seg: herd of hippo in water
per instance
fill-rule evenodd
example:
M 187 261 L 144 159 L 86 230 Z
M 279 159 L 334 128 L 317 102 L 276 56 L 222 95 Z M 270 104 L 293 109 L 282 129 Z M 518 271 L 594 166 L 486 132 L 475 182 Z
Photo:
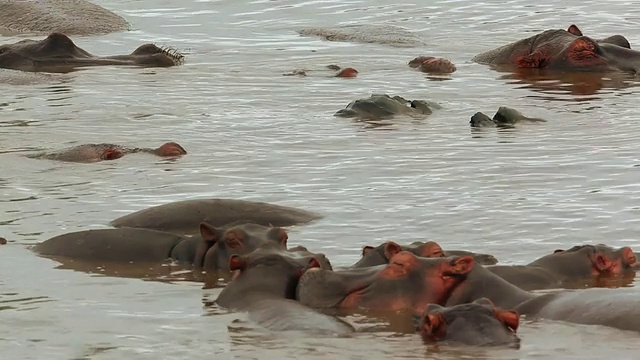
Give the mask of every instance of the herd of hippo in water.
M 640 332 L 640 308 L 637 296 L 624 289 L 609 289 L 629 284 L 640 266 L 631 247 L 614 248 L 603 244 L 578 244 L 568 249 L 558 249 L 525 265 L 499 265 L 494 255 L 444 248 L 432 241 L 401 244 L 391 241 L 363 247 L 360 260 L 348 268 L 333 268 L 329 259 L 302 246 L 291 246 L 287 227 L 318 221 L 323 216 L 306 210 L 260 202 L 229 199 L 193 199 L 152 207 L 112 220 L 112 228 L 78 231 L 57 236 L 31 247 L 36 254 L 65 263 L 88 262 L 96 266 L 114 263 L 135 266 L 167 263 L 182 264 L 200 274 L 205 273 L 225 283 L 215 303 L 230 310 L 247 312 L 252 320 L 273 330 L 296 330 L 344 336 L 357 331 L 343 316 L 355 312 L 384 317 L 396 330 L 420 333 L 427 342 L 444 341 L 473 345 L 519 347 L 520 339 L 516 334 L 521 316 L 609 327 Z M 67 35 L 82 36 L 129 30 L 129 24 L 118 15 L 86 1 L 37 1 L 21 2 L 0 0 L 0 34 L 46 34 L 46 38 L 0 45 L 0 68 L 12 70 L 15 77 L 24 72 L 70 72 L 80 67 L 106 65 L 165 67 L 181 65 L 185 58 L 179 52 L 145 43 L 127 55 L 96 56 L 76 46 Z M 599 40 L 585 36 L 574 24 L 566 30 L 549 30 L 478 55 L 472 60 L 497 68 L 636 73 L 640 65 L 640 56 L 620 34 Z M 365 120 L 390 118 L 397 115 L 426 116 L 439 106 L 424 100 L 408 100 L 398 95 L 374 94 L 367 98 L 356 99 L 334 115 Z M 132 148 L 111 144 L 86 144 L 28 157 L 63 161 L 90 162 L 116 159 L 131 153 L 148 153 L 160 156 L 182 156 L 188 152 L 180 145 L 171 141 L 156 148 Z M 299 30 L 300 35 L 319 35 L 330 41 L 375 42 L 397 46 L 416 45 L 420 41 L 398 28 L 364 25 Z M 524 116 L 517 110 L 501 106 L 492 118 L 478 111 L 470 120 L 471 127 L 511 127 L 520 122 L 540 123 L 546 120 Z M 419 55 L 407 65 L 426 73 L 450 74 L 456 71 L 455 65 L 445 58 Z M 357 69 L 327 66 L 336 78 L 357 78 Z M 283 75 L 306 76 L 311 70 L 299 69 Z M 554 290 L 543 294 L 532 293 L 536 290 Z

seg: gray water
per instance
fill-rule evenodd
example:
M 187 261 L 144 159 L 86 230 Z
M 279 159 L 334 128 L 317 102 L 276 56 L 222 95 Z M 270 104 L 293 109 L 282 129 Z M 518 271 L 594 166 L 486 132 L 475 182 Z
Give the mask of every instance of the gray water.
M 446 249 L 465 249 L 494 254 L 503 264 L 527 262 L 551 251 L 585 242 L 640 248 L 636 234 L 639 228 L 640 112 L 635 81 L 576 82 L 521 81 L 469 61 L 477 53 L 552 28 L 565 28 L 574 22 L 590 37 L 624 34 L 634 47 L 640 46 L 640 9 L 629 1 L 568 1 L 545 5 L 523 1 L 431 1 L 424 4 L 386 1 L 150 1 L 107 0 L 95 2 L 125 17 L 133 25 L 133 31 L 74 39 L 80 47 L 99 55 L 128 53 L 145 41 L 175 47 L 187 54 L 185 65 L 166 69 L 105 67 L 81 70 L 44 84 L 1 86 L 0 96 L 0 234 L 11 241 L 0 249 L 0 351 L 5 359 L 316 359 L 603 358 L 637 358 L 640 350 L 637 334 L 608 328 L 543 321 L 522 323 L 519 333 L 523 340 L 521 350 L 475 350 L 425 346 L 417 335 L 366 333 L 351 338 L 329 339 L 266 332 L 233 322 L 243 314 L 227 314 L 208 306 L 220 289 L 202 290 L 199 283 L 179 281 L 149 281 L 100 275 L 100 268 L 85 272 L 57 269 L 59 262 L 37 257 L 25 247 L 66 232 L 105 227 L 113 218 L 147 207 L 187 198 L 218 197 L 264 201 L 299 207 L 325 214 L 323 221 L 289 229 L 291 246 L 300 244 L 327 254 L 335 266 L 351 265 L 358 259 L 361 247 L 389 240 L 406 243 L 418 240 L 436 240 Z M 174 162 L 140 154 L 98 164 L 74 164 L 24 158 L 29 153 L 96 141 L 152 148 L 166 141 L 177 141 L 190 153 Z M 380 93 L 433 101 L 444 107 L 423 120 L 400 119 L 380 128 L 332 115 L 354 99 Z M 333 42 L 297 35 L 296 28 L 344 24 L 393 24 L 413 30 L 426 41 L 422 48 L 398 48 L 382 45 Z M 505 131 L 470 132 L 468 120 L 477 110 L 491 115 L 503 104 L 549 122 Z M 420 54 L 447 57 L 459 68 L 451 77 L 432 78 L 407 67 L 407 62 Z M 298 68 L 321 68 L 331 63 L 361 71 L 357 79 L 282 77 L 282 73 Z M 3 37 L 1 43 L 15 42 L 22 37 Z

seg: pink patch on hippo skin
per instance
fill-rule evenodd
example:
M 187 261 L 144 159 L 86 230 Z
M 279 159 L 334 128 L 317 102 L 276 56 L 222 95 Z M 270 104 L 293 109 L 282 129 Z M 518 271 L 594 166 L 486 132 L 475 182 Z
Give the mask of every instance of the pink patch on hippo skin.
M 349 68 L 342 69 L 340 72 L 335 75 L 335 77 L 350 78 L 354 78 L 357 76 L 358 72 L 356 69 L 352 68 L 349 67 Z
M 572 42 L 567 52 L 567 58 L 571 63 L 579 65 L 592 67 L 597 66 L 606 66 L 607 64 L 605 60 L 596 53 L 598 46 L 594 41 L 586 37 L 580 37 Z
M 426 60 L 420 65 L 419 70 L 423 72 L 430 73 L 436 73 L 445 74 L 452 73 L 456 71 L 456 67 L 452 62 L 447 59 L 441 58 L 435 58 Z
M 522 56 L 523 57 L 516 58 L 515 63 L 518 68 L 545 68 L 548 64 L 548 58 L 541 53 L 539 50 L 530 54 Z
M 120 158 L 124 156 L 124 152 L 118 149 L 109 149 L 111 150 L 106 150 L 101 156 L 101 160 L 114 160 Z

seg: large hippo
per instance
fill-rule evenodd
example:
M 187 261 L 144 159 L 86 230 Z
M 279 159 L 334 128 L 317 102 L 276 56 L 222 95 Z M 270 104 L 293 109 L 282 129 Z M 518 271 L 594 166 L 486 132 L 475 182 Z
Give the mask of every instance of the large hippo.
M 583 35 L 577 28 L 570 27 L 569 30 L 559 29 L 546 31 L 477 55 L 472 60 L 479 63 L 508 68 L 529 68 L 565 71 L 620 72 L 635 74 L 640 70 L 640 52 L 630 49 L 627 40 L 620 36 L 611 37 L 601 40 L 597 40 Z
M 363 24 L 361 25 L 348 25 L 331 28 L 317 27 L 301 29 L 297 33 L 307 36 L 318 36 L 330 41 L 341 41 L 363 43 L 374 43 L 402 47 L 411 47 L 425 44 L 422 40 L 413 33 L 401 27 L 390 25 Z
M 423 117 L 432 113 L 429 105 L 433 105 L 421 100 L 407 100 L 399 96 L 392 97 L 386 94 L 374 94 L 367 98 L 359 99 L 351 102 L 343 109 L 337 111 L 334 115 L 339 117 L 356 118 L 364 120 L 372 120 L 387 119 L 397 115 L 405 115 Z
M 204 222 L 200 225 L 201 236 L 190 237 L 161 231 L 139 228 L 115 228 L 86 230 L 58 235 L 34 246 L 32 250 L 43 257 L 74 259 L 99 264 L 106 263 L 129 263 L 152 264 L 171 260 L 210 272 L 226 271 L 231 255 L 248 253 L 265 244 L 271 244 L 286 250 L 288 235 L 284 229 L 244 222 L 238 223 L 231 223 L 221 227 L 216 227 Z
M 111 225 L 115 227 L 129 227 L 153 229 L 187 235 L 199 234 L 200 223 L 205 221 L 214 226 L 219 226 L 238 221 L 249 221 L 265 226 L 269 225 L 283 227 L 307 223 L 322 218 L 322 216 L 305 210 L 262 202 L 230 199 L 199 199 L 185 200 L 156 206 L 141 210 L 118 218 L 112 221 Z
M 546 120 L 538 118 L 527 117 L 515 109 L 504 106 L 500 106 L 493 118 L 492 118 L 481 112 L 477 112 L 471 117 L 470 126 L 475 128 L 488 127 L 513 128 L 516 123 L 539 123 L 546 122 Z
M 322 314 L 295 301 L 295 294 L 298 282 L 303 273 L 310 269 L 315 268 L 331 269 L 331 265 L 323 254 L 313 254 L 302 248 L 296 250 L 284 251 L 278 247 L 265 245 L 246 255 L 232 255 L 229 261 L 229 270 L 234 271 L 233 278 L 216 299 L 217 304 L 228 309 L 247 312 L 251 320 L 271 330 L 304 331 L 310 331 L 314 333 L 320 333 L 345 335 L 354 331 L 353 327 L 340 319 Z
M 497 308 L 488 298 L 481 298 L 471 303 L 455 305 L 450 307 L 444 307 L 437 304 L 429 304 L 419 319 L 418 330 L 425 341 L 444 341 L 450 343 L 478 346 L 506 346 L 518 349 L 520 345 L 520 339 L 516 334 L 520 319 L 518 312 Z
M 460 256 L 472 256 L 476 262 L 485 265 L 494 265 L 499 261 L 492 255 L 476 253 L 462 250 L 452 250 L 444 251 L 438 243 L 432 241 L 422 242 L 414 242 L 409 245 L 400 245 L 392 241 L 388 241 L 376 247 L 370 246 L 364 246 L 362 250 L 362 258 L 351 268 L 359 268 L 387 264 L 390 258 L 401 251 L 407 251 L 411 252 L 417 256 L 424 257 L 446 257 L 455 255 Z
M 123 65 L 149 67 L 169 67 L 182 64 L 184 56 L 174 50 L 160 48 L 153 44 L 145 44 L 140 46 L 130 54 L 100 57 L 92 54 L 76 46 L 69 37 L 61 33 L 53 33 L 42 40 L 22 40 L 12 44 L 0 45 L 0 68 L 37 72 L 69 72 L 80 67 L 108 65 Z
M 97 162 L 107 160 L 114 160 L 122 157 L 127 154 L 140 153 L 147 153 L 156 155 L 162 157 L 172 157 L 184 155 L 187 153 L 183 147 L 174 142 L 168 142 L 154 149 L 150 148 L 134 148 L 124 147 L 120 145 L 101 143 L 103 144 L 83 144 L 54 152 L 46 153 L 40 153 L 26 156 L 30 158 L 45 159 L 69 162 L 82 162 L 86 163 L 93 162 Z
M 526 265 L 499 265 L 486 267 L 488 270 L 520 288 L 527 290 L 533 290 L 557 288 L 593 286 L 594 281 L 601 277 L 622 275 L 626 272 L 631 272 L 636 264 L 636 258 L 632 249 L 628 247 L 617 249 L 604 245 L 579 245 L 566 250 L 559 250 L 551 254 L 542 257 Z
M 17 0 L 0 0 L 0 35 L 11 35 L 24 33 L 41 35 L 56 32 L 72 35 L 95 35 L 128 30 L 130 27 L 127 21 L 118 15 L 90 2 L 83 0 L 37 0 L 33 1 Z

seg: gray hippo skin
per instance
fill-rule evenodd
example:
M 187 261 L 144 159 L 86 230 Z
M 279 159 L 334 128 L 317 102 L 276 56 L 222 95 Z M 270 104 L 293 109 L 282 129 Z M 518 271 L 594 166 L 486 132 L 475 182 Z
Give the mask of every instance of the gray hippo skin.
M 68 162 L 89 163 L 107 160 L 114 160 L 122 157 L 128 154 L 139 153 L 147 153 L 156 155 L 162 157 L 171 157 L 183 155 L 187 153 L 183 147 L 174 142 L 170 142 L 164 144 L 157 148 L 129 148 L 114 144 L 83 144 L 58 151 L 49 153 L 45 152 L 26 156 L 29 158 L 38 159 L 44 159 Z
M 549 30 L 477 55 L 472 60 L 479 63 L 510 69 L 541 69 L 564 72 L 620 72 L 634 74 L 640 73 L 640 52 L 631 49 L 627 40 L 621 35 L 612 36 L 601 40 L 594 39 L 583 35 L 579 29 L 573 25 L 567 30 L 559 29 Z
M 12 44 L 0 45 L 0 68 L 36 72 L 70 72 L 80 67 L 112 65 L 119 65 L 149 67 L 169 67 L 182 64 L 184 57 L 176 51 L 163 49 L 151 44 L 145 44 L 140 46 L 130 54 L 100 57 L 92 54 L 76 46 L 69 37 L 61 33 L 53 33 L 42 40 L 22 40 Z
M 72 35 L 94 35 L 129 30 L 129 24 L 121 17 L 99 6 L 84 0 L 0 0 L 0 35 L 29 34 L 41 35 L 56 32 Z
M 346 108 L 338 111 L 333 115 L 340 117 L 357 118 L 367 120 L 387 119 L 397 115 L 406 115 L 423 117 L 432 113 L 429 105 L 433 105 L 421 100 L 407 100 L 399 96 L 392 97 L 385 94 L 373 94 L 368 98 L 358 99 L 348 104 Z
M 112 221 L 111 225 L 115 227 L 131 227 L 152 229 L 187 235 L 199 234 L 200 222 L 206 222 L 214 226 L 221 226 L 238 221 L 249 221 L 265 226 L 272 226 L 285 227 L 307 223 L 322 218 L 322 216 L 305 210 L 262 202 L 230 199 L 202 199 L 184 200 L 152 207 L 123 216 Z
M 524 122 L 533 123 L 538 123 L 547 122 L 544 119 L 527 117 L 516 110 L 508 107 L 502 106 L 497 111 L 493 118 L 490 118 L 482 112 L 478 112 L 471 117 L 470 126 L 475 128 L 488 127 L 513 128 L 515 124 Z
M 400 47 L 412 47 L 425 44 L 420 38 L 413 33 L 403 28 L 390 25 L 368 25 L 349 25 L 332 28 L 317 27 L 313 28 L 306 28 L 298 31 L 299 34 L 307 36 L 318 36 L 330 41 L 338 41 L 362 43 L 374 43 Z
M 452 250 L 444 251 L 438 243 L 432 241 L 424 242 L 414 242 L 409 245 L 400 245 L 392 241 L 388 241 L 376 247 L 370 246 L 363 247 L 362 252 L 362 258 L 351 268 L 358 268 L 388 264 L 390 258 L 401 251 L 409 251 L 417 256 L 429 258 L 438 257 L 461 256 L 472 256 L 476 262 L 485 265 L 494 265 L 499 261 L 492 255 L 476 253 L 462 250 Z
M 504 346 L 520 349 L 520 338 L 515 334 L 519 325 L 520 315 L 515 311 L 510 311 L 497 308 L 489 299 L 481 298 L 471 303 L 445 307 L 435 304 L 429 304 L 419 320 L 418 330 L 426 342 L 444 341 L 453 345 L 457 344 L 475 346 Z
M 354 331 L 353 327 L 337 318 L 325 315 L 294 301 L 298 282 L 303 273 L 312 268 L 319 268 L 331 270 L 331 265 L 323 254 L 313 254 L 302 248 L 295 250 L 284 251 L 280 247 L 265 245 L 246 255 L 233 255 L 229 261 L 229 269 L 235 273 L 233 279 L 220 293 L 215 302 L 219 305 L 231 310 L 245 311 L 249 314 L 249 319 L 271 330 L 278 331 L 304 331 L 316 334 L 339 335 L 346 335 Z

